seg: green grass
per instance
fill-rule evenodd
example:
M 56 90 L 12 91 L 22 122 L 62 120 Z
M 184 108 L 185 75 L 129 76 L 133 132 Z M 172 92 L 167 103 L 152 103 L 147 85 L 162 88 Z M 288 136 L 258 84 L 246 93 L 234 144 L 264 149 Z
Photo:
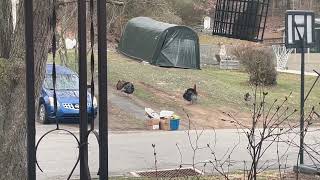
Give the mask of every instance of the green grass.
M 140 82 L 150 85 L 177 97 L 181 97 L 185 89 L 193 86 L 193 84 L 197 84 L 199 95 L 199 101 L 201 106 L 206 107 L 230 107 L 248 111 L 248 108 L 244 104 L 243 98 L 244 94 L 248 92 L 252 94 L 253 88 L 248 85 L 248 77 L 247 73 L 238 71 L 221 70 L 213 67 L 207 67 L 200 70 L 194 70 L 171 68 L 162 68 L 149 65 L 145 65 L 114 52 L 108 52 L 108 79 L 110 83 L 114 85 L 120 79 L 133 82 L 136 87 L 135 95 L 142 100 L 154 103 L 161 101 L 162 106 L 173 106 L 175 103 L 165 99 L 160 99 L 146 89 Z M 263 90 L 270 93 L 268 94 L 267 101 L 271 103 L 276 99 L 282 100 L 292 92 L 292 94 L 288 102 L 288 107 L 299 109 L 300 99 L 300 76 L 291 74 L 280 74 L 278 76 L 277 85 L 273 87 L 267 87 Z M 306 103 L 306 113 L 313 106 L 318 104 L 320 99 L 320 81 L 315 87 Z M 310 76 L 306 76 L 306 94 L 315 79 L 315 77 Z M 70 59 L 73 60 L 70 64 L 72 69 L 76 69 L 77 63 L 74 63 L 74 56 L 73 52 L 70 52 Z M 49 57 L 49 62 L 51 61 L 52 57 Z M 60 62 L 58 55 L 57 62 Z
M 220 107 L 222 106 L 243 107 L 243 95 L 247 92 L 252 92 L 252 88 L 248 84 L 248 75 L 243 72 L 236 71 L 220 70 L 212 67 L 204 68 L 201 70 L 192 70 L 169 68 L 162 68 L 149 65 L 143 65 L 127 58 L 114 52 L 110 52 L 108 55 L 108 63 L 110 68 L 109 75 L 110 80 L 114 83 L 119 79 L 123 79 L 135 82 L 143 82 L 165 91 L 171 94 L 182 94 L 186 88 L 191 87 L 195 82 L 197 85 L 200 92 L 201 105 L 208 107 Z M 274 99 L 284 99 L 292 91 L 292 95 L 289 99 L 289 106 L 295 108 L 299 108 L 300 94 L 300 79 L 299 75 L 285 74 L 278 74 L 278 84 L 277 86 L 265 88 L 264 91 L 269 91 L 268 100 L 273 102 Z M 320 97 L 320 81 L 311 93 L 307 103 L 308 108 L 319 103 Z M 306 91 L 310 88 L 316 77 L 306 76 Z M 146 100 L 150 99 L 150 94 L 141 92 L 139 92 L 138 96 Z
M 78 65 L 77 58 L 75 56 L 75 51 L 73 50 L 68 50 L 68 61 L 66 65 L 67 66 L 71 69 L 75 71 L 76 72 L 78 72 Z M 58 64 L 62 64 L 59 53 L 56 53 L 56 63 Z M 47 63 L 52 63 L 53 61 L 53 57 L 51 53 L 49 53 L 48 56 Z
M 215 36 L 200 33 L 199 35 L 198 33 L 199 38 L 199 42 L 200 44 L 219 45 L 219 43 L 221 43 L 225 45 L 238 45 L 236 46 L 243 45 L 252 45 L 256 43 L 248 41 L 233 39 L 234 38 L 230 38 L 219 36 Z

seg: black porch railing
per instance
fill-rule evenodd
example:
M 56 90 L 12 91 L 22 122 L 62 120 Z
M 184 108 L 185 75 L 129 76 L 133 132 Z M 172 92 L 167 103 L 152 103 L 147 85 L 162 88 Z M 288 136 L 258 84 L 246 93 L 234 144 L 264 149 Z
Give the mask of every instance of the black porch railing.
M 99 145 L 99 178 L 102 180 L 108 179 L 108 118 L 107 95 L 107 60 L 106 27 L 106 0 L 97 0 L 98 34 L 98 71 L 99 101 L 99 133 L 98 137 Z M 35 91 L 34 82 L 35 78 L 34 69 L 34 51 L 33 28 L 33 5 L 31 0 L 24 0 L 25 18 L 25 29 L 26 51 L 26 74 L 27 112 L 27 142 L 28 180 L 36 180 L 36 150 L 42 138 L 40 138 L 36 147 L 35 128 Z M 86 49 L 87 45 L 86 38 L 86 0 L 78 0 L 78 30 L 79 52 L 79 78 L 80 82 L 79 86 L 80 104 L 80 141 L 78 142 L 79 146 L 80 174 L 80 180 L 86 180 L 90 178 L 88 162 L 88 136 L 92 129 L 88 130 L 87 97 L 87 58 Z M 68 131 L 62 129 L 61 130 L 57 124 L 57 129 L 52 130 L 44 134 L 43 137 L 48 134 L 54 131 L 59 130 Z M 69 177 L 73 174 L 73 169 Z
M 28 165 L 27 163 L 28 173 L 28 180 L 36 179 L 36 158 L 35 135 L 35 97 L 34 93 L 35 93 L 34 81 L 35 77 L 34 72 L 34 53 L 33 30 L 33 4 L 32 0 L 24 0 L 25 20 L 25 27 L 26 55 L 25 59 L 26 67 L 26 85 L 27 109 L 27 157 Z

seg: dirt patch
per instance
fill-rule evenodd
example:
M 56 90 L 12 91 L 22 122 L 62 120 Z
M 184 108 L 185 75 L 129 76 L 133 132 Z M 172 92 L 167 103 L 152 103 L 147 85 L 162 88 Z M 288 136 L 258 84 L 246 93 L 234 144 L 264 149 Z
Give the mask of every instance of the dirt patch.
M 230 107 L 210 108 L 206 108 L 200 105 L 201 101 L 201 98 L 205 98 L 205 94 L 202 94 L 201 91 L 198 93 L 202 95 L 201 96 L 199 101 L 195 104 L 191 105 L 186 101 L 182 98 L 182 94 L 171 94 L 155 87 L 149 84 L 142 82 L 138 82 L 143 87 L 145 91 L 152 93 L 157 99 L 157 103 L 152 103 L 159 108 L 158 109 L 164 106 L 170 108 L 180 115 L 182 118 L 181 124 L 183 128 L 188 128 L 189 124 L 187 114 L 189 115 L 192 125 L 196 126 L 197 128 L 201 127 L 206 128 L 235 128 L 234 124 L 230 123 L 230 120 L 233 120 L 225 113 L 230 113 L 237 117 L 237 120 L 247 126 L 250 122 L 250 114 L 248 113 L 239 112 L 236 110 Z
M 145 106 L 151 108 L 158 112 L 162 110 L 171 110 L 181 117 L 180 125 L 180 129 L 183 130 L 190 128 L 205 129 L 233 129 L 237 127 L 243 128 L 243 126 L 250 127 L 252 119 L 250 112 L 245 111 L 241 111 L 232 107 L 223 106 L 223 107 L 218 106 L 213 108 L 205 107 L 200 100 L 206 98 L 206 94 L 199 91 L 200 99 L 197 103 L 192 105 L 182 98 L 182 94 L 165 92 L 166 91 L 144 82 L 136 82 L 135 84 L 136 88 L 141 90 L 144 92 L 149 94 L 149 97 L 143 98 L 137 96 L 137 94 L 127 95 L 117 90 L 113 87 L 109 87 L 110 96 L 114 96 L 118 97 L 109 102 L 111 105 L 109 110 L 110 124 L 110 130 L 119 131 L 123 131 L 146 130 L 145 123 L 144 110 Z M 234 121 L 240 122 L 242 126 L 236 126 L 236 123 L 230 123 Z M 126 101 L 120 104 L 119 101 Z M 292 126 L 297 125 L 294 122 Z M 256 124 L 260 127 L 262 124 Z M 137 108 L 139 112 L 137 116 Z

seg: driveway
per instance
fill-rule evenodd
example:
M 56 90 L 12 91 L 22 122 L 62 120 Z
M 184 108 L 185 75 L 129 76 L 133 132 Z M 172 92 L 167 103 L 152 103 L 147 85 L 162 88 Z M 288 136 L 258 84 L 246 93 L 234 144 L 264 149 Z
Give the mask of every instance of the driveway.
M 320 54 L 318 53 L 309 53 L 311 54 L 306 53 L 305 60 L 305 72 L 313 72 L 314 69 L 319 71 L 320 69 L 320 64 L 319 60 Z M 287 64 L 289 70 L 301 71 L 301 54 L 290 54 Z
M 154 169 L 154 160 L 152 144 L 156 145 L 158 164 L 157 162 L 158 169 L 178 168 L 181 160 L 179 152 L 177 148 L 177 143 L 181 151 L 182 162 L 190 165 L 185 166 L 191 166 L 193 158 L 193 152 L 189 142 L 189 137 L 185 131 L 147 131 L 143 132 L 110 132 L 109 137 L 109 174 L 113 176 L 127 174 L 133 171 Z M 37 155 L 39 163 L 44 170 L 44 174 L 37 170 L 38 179 L 65 179 L 76 160 L 78 153 L 78 148 L 72 137 L 65 133 L 61 132 L 56 132 L 47 137 L 40 146 Z M 206 147 L 208 144 L 215 145 L 214 150 L 218 158 L 221 157 L 233 148 L 237 144 L 231 156 L 232 163 L 231 170 L 242 170 L 244 165 L 244 161 L 250 161 L 250 157 L 246 149 L 247 145 L 246 137 L 242 134 L 233 129 L 226 129 L 222 130 L 205 130 L 198 142 L 199 147 Z M 94 137 L 90 135 L 89 140 L 89 165 L 93 176 L 98 172 L 98 145 Z M 288 145 L 284 144 L 279 144 L 279 152 L 286 152 L 287 158 L 281 160 L 282 163 L 286 162 L 287 167 L 290 167 L 296 163 L 298 149 L 295 147 L 290 147 L 287 152 Z M 261 164 L 265 163 L 272 168 L 276 167 L 277 158 L 276 143 L 268 149 Z M 207 162 L 213 158 L 208 148 L 204 148 L 196 152 L 195 156 L 195 162 Z M 45 132 L 55 126 L 49 126 L 37 125 L 37 140 Z M 310 141 L 320 136 L 320 132 L 314 132 L 306 138 Z M 191 142 L 195 142 L 196 131 L 190 131 Z M 78 135 L 77 128 L 71 128 L 70 130 Z M 79 175 L 79 170 L 77 166 L 74 175 Z M 203 169 L 203 165 L 198 165 L 197 169 Z M 283 137 L 288 139 L 295 138 L 291 134 L 290 137 Z M 307 157 L 305 162 L 310 162 Z M 299 138 L 295 136 L 297 143 Z

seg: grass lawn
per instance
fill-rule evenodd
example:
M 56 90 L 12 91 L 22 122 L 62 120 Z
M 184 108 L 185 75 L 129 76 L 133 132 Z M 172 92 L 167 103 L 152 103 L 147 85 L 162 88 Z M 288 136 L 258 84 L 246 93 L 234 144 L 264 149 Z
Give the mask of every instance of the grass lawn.
M 182 95 L 186 89 L 193 86 L 193 84 L 197 84 L 197 89 L 199 92 L 199 106 L 206 108 L 220 108 L 229 107 L 241 111 L 249 112 L 250 107 L 245 105 L 243 98 L 245 93 L 253 94 L 253 87 L 249 86 L 248 81 L 248 74 L 244 72 L 239 71 L 221 70 L 214 67 L 203 67 L 202 70 L 195 70 L 171 68 L 162 68 L 137 62 L 113 51 L 108 51 L 108 77 L 109 83 L 113 88 L 118 80 L 124 80 L 133 82 L 135 86 L 135 91 L 134 96 L 140 100 L 154 104 L 158 104 L 162 107 L 171 107 L 178 106 L 176 102 L 158 95 L 157 93 L 150 91 L 150 86 L 158 92 L 162 92 L 169 96 L 172 96 L 176 99 L 182 99 Z M 270 104 L 276 99 L 282 100 L 292 92 L 287 105 L 292 109 L 299 109 L 300 101 L 300 76 L 298 75 L 280 73 L 277 80 L 278 84 L 276 86 L 263 88 L 263 91 L 269 92 L 267 100 Z M 306 104 L 306 112 L 309 112 L 312 106 L 317 106 L 320 101 L 320 82 L 318 82 L 310 95 Z M 316 77 L 306 76 L 306 94 Z M 71 59 L 70 67 L 75 70 L 77 69 L 77 63 L 74 63 L 74 53 L 72 50 L 69 55 L 69 59 Z M 52 61 L 50 54 L 48 62 Z M 89 57 L 88 60 L 88 70 L 90 69 L 89 64 Z M 58 56 L 57 60 L 58 65 L 60 61 Z
M 145 65 L 129 59 L 115 52 L 108 52 L 109 76 L 109 80 L 113 83 L 120 79 L 123 79 L 134 82 L 137 86 L 137 96 L 145 100 L 150 100 L 152 95 L 148 92 L 144 92 L 143 88 L 139 88 L 139 82 L 143 82 L 162 90 L 170 94 L 177 95 L 182 95 L 185 89 L 190 87 L 197 83 L 198 87 L 201 104 L 202 106 L 211 107 L 231 106 L 240 109 L 244 106 L 243 97 L 246 92 L 253 93 L 253 88 L 248 85 L 248 76 L 245 72 L 236 71 L 222 70 L 212 67 L 207 67 L 200 70 L 191 70 L 171 68 L 162 68 L 149 65 Z M 285 74 L 278 74 L 278 85 L 273 87 L 267 87 L 263 90 L 269 92 L 268 99 L 269 102 L 273 102 L 274 99 L 284 99 L 292 91 L 292 95 L 289 99 L 289 106 L 293 108 L 299 108 L 300 96 L 300 79 L 299 75 Z M 308 100 L 306 103 L 308 108 L 318 104 L 320 99 L 320 81 L 315 87 Z M 306 76 L 306 91 L 310 88 L 316 77 Z
M 214 36 L 206 34 L 199 33 L 199 42 L 200 44 L 204 44 L 219 45 L 217 44 L 221 43 L 225 45 L 237 45 L 235 46 L 244 45 L 252 45 L 256 44 L 255 42 L 245 41 L 246 40 L 241 40 L 230 38 L 219 36 L 214 35 Z

